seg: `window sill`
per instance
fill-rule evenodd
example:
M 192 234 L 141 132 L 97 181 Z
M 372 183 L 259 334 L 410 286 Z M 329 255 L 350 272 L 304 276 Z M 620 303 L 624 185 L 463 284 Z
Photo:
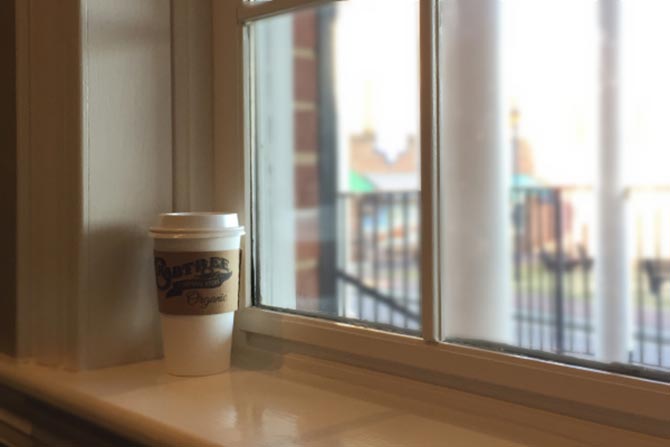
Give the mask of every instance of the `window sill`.
M 294 355 L 272 358 L 253 353 L 237 360 L 235 367 L 225 374 L 200 378 L 177 378 L 166 374 L 159 360 L 93 371 L 74 373 L 15 361 L 7 357 L 0 357 L 0 380 L 5 384 L 139 442 L 156 445 L 440 445 L 448 438 L 459 445 L 513 446 L 522 445 L 555 445 L 566 446 L 587 444 L 653 446 L 667 445 L 667 440 L 448 389 L 361 369 Z

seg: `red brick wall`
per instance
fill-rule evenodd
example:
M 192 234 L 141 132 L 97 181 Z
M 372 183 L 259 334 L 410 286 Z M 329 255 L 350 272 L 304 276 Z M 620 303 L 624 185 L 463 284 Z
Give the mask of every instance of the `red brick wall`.
M 319 282 L 318 271 L 319 247 L 319 216 L 318 212 L 319 196 L 318 161 L 318 112 L 317 103 L 318 97 L 317 80 L 317 20 L 316 11 L 306 10 L 295 14 L 293 26 L 294 40 L 294 99 L 295 145 L 294 149 L 295 171 L 295 206 L 297 210 L 296 227 L 296 276 L 297 310 L 318 310 Z

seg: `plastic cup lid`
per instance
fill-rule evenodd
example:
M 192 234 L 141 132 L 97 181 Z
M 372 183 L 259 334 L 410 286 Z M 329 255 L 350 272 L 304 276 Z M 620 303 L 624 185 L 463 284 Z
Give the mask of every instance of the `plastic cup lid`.
M 164 213 L 159 215 L 157 225 L 150 227 L 150 233 L 159 236 L 163 234 L 177 234 L 175 233 L 198 235 L 213 234 L 244 234 L 244 227 L 239 225 L 237 213 L 199 212 L 182 212 L 178 213 Z

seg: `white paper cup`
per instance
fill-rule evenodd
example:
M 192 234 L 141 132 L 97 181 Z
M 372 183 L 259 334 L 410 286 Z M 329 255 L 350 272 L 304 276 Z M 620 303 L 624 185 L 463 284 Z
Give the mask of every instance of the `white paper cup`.
M 156 281 L 161 320 L 165 361 L 167 372 L 174 375 L 187 376 L 209 375 L 227 370 L 230 365 L 234 312 L 237 308 L 241 261 L 240 256 L 240 239 L 245 229 L 239 225 L 237 214 L 211 213 L 167 213 L 160 215 L 158 225 L 150 228 L 150 234 L 154 239 L 154 249 Z

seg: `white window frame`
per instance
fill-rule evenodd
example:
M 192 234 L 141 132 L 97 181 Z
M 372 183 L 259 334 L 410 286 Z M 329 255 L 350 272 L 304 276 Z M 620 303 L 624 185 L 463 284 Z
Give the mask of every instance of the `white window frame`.
M 248 342 L 265 337 L 277 338 L 281 346 L 289 350 L 298 345 L 317 355 L 326 350 L 332 358 L 347 362 L 354 358 L 364 358 L 371 367 L 572 415 L 635 430 L 669 436 L 670 409 L 670 385 L 602 371 L 440 342 L 439 269 L 438 199 L 439 179 L 437 172 L 439 153 L 437 75 L 437 0 L 420 0 L 421 96 L 422 204 L 422 246 L 422 339 L 343 323 L 252 307 L 250 280 L 250 256 L 245 256 L 246 273 L 241 308 L 237 316 L 237 329 Z M 245 73 L 251 73 L 249 62 L 244 56 L 244 23 L 303 7 L 326 3 L 330 0 L 277 0 L 255 4 L 237 0 L 215 0 L 213 4 L 214 92 L 214 164 L 224 172 L 215 176 L 215 201 L 217 208 L 234 210 L 241 214 L 246 225 L 252 225 L 250 180 L 253 142 L 250 133 L 244 133 L 254 123 L 244 104 L 252 102 L 252 93 L 245 86 Z M 245 239 L 245 253 L 251 253 L 250 236 Z

